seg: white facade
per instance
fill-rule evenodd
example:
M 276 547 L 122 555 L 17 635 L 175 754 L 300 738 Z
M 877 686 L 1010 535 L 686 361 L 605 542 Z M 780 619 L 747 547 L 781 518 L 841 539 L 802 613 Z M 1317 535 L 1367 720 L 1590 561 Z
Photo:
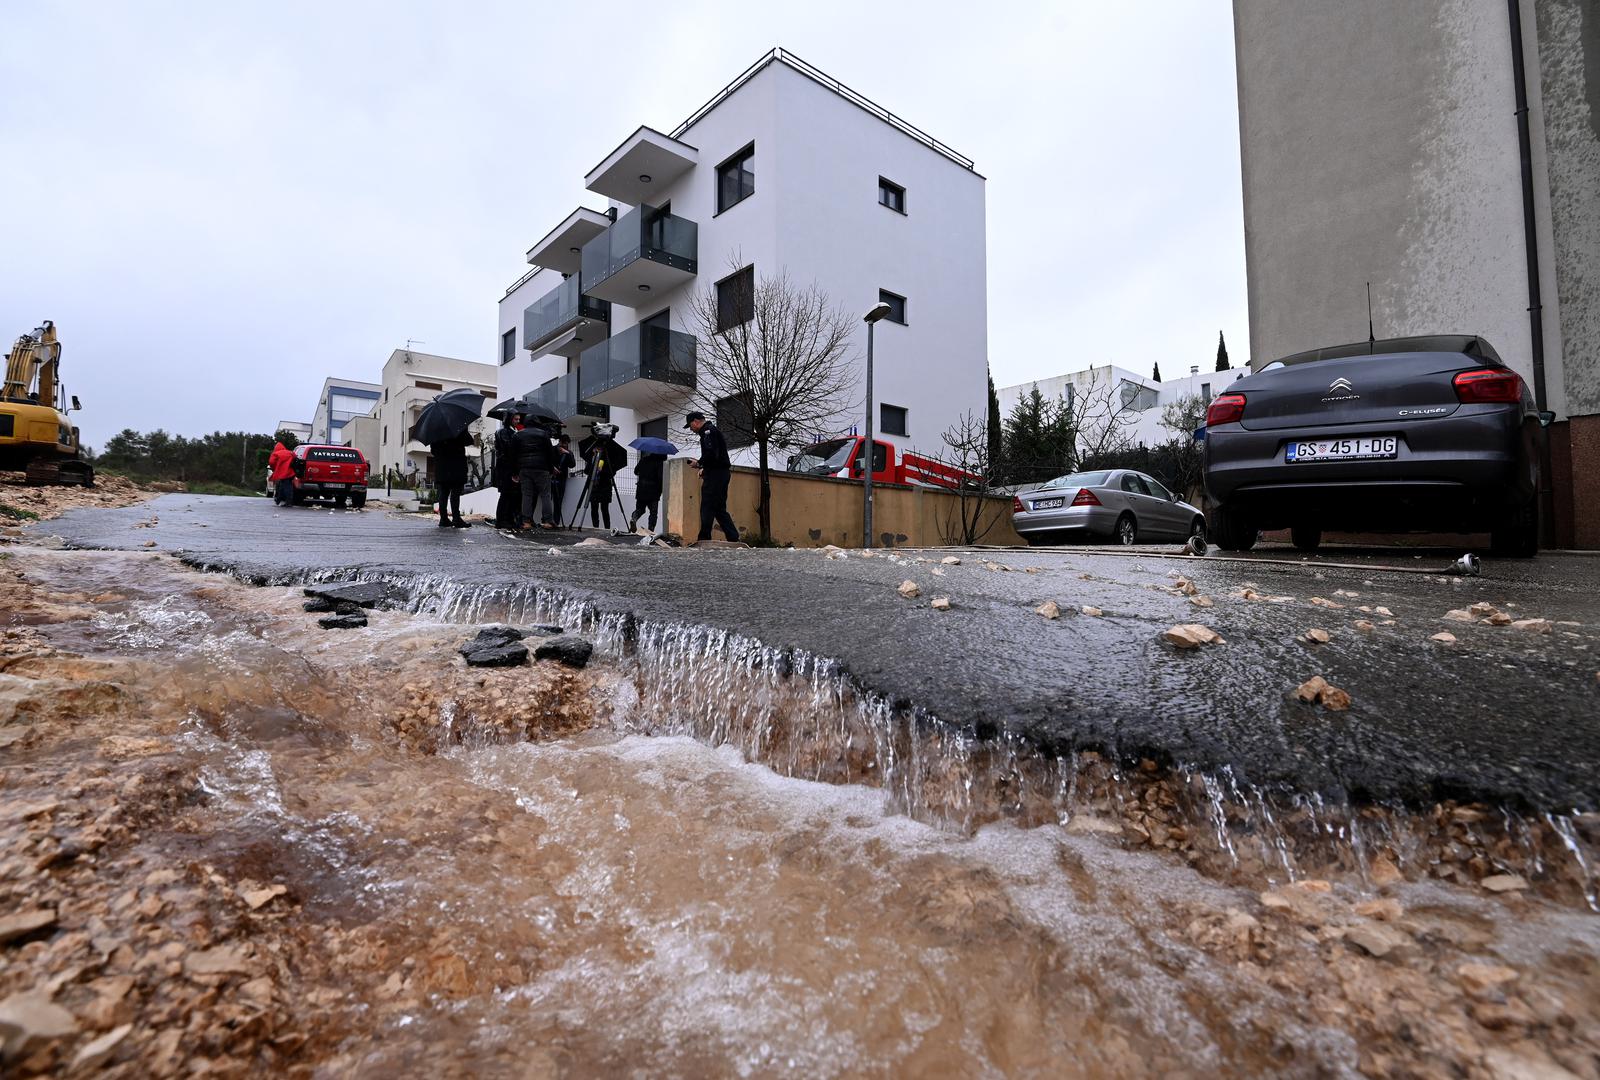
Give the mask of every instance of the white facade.
M 1075 372 L 996 389 L 1002 419 L 1009 417 L 1015 406 L 1037 386 L 1042 396 L 1050 400 L 1079 401 L 1089 426 L 1109 420 L 1122 427 L 1132 446 L 1152 448 L 1179 436 L 1161 425 L 1164 407 L 1195 395 L 1208 403 L 1226 390 L 1232 382 L 1250 373 L 1247 367 L 1218 371 L 1192 367 L 1187 375 L 1158 382 L 1116 365 L 1104 365 Z M 1087 401 L 1096 403 L 1087 407 L 1081 403 Z
M 309 441 L 336 445 L 342 443 L 341 430 L 345 423 L 356 417 L 368 414 L 379 398 L 382 388 L 380 384 L 332 377 L 325 379 L 312 420 Z
M 409 433 L 423 407 L 444 391 L 465 388 L 476 390 L 486 398 L 486 410 L 497 394 L 495 365 L 397 348 L 385 364 L 371 423 L 364 421 L 358 425 L 368 446 L 376 435 L 376 454 L 363 450 L 373 462 L 374 471 L 382 476 L 387 470 L 416 484 L 431 479 L 431 454 L 427 446 L 409 439 Z M 486 418 L 471 427 L 480 447 L 490 445 L 499 422 Z M 468 449 L 469 458 L 481 458 L 481 448 Z
M 625 225 L 633 206 L 666 207 L 698 228 L 694 274 L 632 266 L 624 292 L 602 279 L 598 290 L 611 293 L 610 336 L 613 342 L 642 320 L 666 312 L 672 330 L 691 334 L 690 298 L 737 270 L 750 265 L 757 281 L 785 273 L 796 288 L 815 284 L 854 320 L 878 303 L 881 289 L 905 298 L 906 322 L 878 322 L 875 346 L 875 430 L 900 448 L 938 449 L 941 434 L 969 409 L 981 415 L 986 405 L 987 354 L 984 178 L 963 158 L 778 49 L 767 56 L 670 136 L 643 127 L 604 159 L 585 181 Z M 592 355 L 530 355 L 524 333 L 524 310 L 556 289 L 589 253 L 582 246 L 611 225 L 595 211 L 579 211 L 558 225 L 528 253 L 539 270 L 515 285 L 500 302 L 497 349 L 515 357 L 499 367 L 500 395 L 519 396 L 579 369 Z M 625 446 L 645 422 L 665 418 L 669 437 L 690 449 L 681 417 L 697 402 L 685 386 L 660 383 L 652 394 L 641 387 L 619 387 L 600 395 Z M 718 211 L 718 165 L 752 147 L 753 193 Z M 851 432 L 862 424 L 864 386 L 859 386 L 835 428 L 818 436 Z M 905 409 L 906 434 L 882 434 L 881 405 Z M 904 190 L 904 213 L 880 204 L 880 178 Z M 856 362 L 865 374 L 866 323 L 857 322 Z M 575 440 L 586 434 L 592 418 L 567 421 Z M 754 448 L 736 453 L 736 460 L 754 463 Z
M 310 441 L 312 430 L 312 424 L 305 422 L 285 420 L 279 420 L 274 428 L 273 432 L 287 431 L 293 434 L 301 443 Z

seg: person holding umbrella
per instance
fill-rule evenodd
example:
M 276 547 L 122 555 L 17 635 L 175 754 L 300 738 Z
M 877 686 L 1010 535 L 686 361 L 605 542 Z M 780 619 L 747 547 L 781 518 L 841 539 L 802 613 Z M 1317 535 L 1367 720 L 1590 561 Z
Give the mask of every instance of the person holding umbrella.
M 514 529 L 518 526 L 517 513 L 520 502 L 520 485 L 517 480 L 517 461 L 514 440 L 517 429 L 521 427 L 522 414 L 518 412 L 506 412 L 502 417 L 505 421 L 495 434 L 494 441 L 495 454 L 493 476 L 498 495 L 495 516 L 496 528 Z
M 648 512 L 648 531 L 654 533 L 656 526 L 659 501 L 663 490 L 663 469 L 668 456 L 678 453 L 678 448 L 667 440 L 650 437 L 641 437 L 628 444 L 641 454 L 634 470 L 638 478 L 636 485 L 635 507 L 629 521 L 628 532 L 637 531 L 638 520 Z
M 713 523 L 719 525 L 728 541 L 739 540 L 739 530 L 727 510 L 727 497 L 731 476 L 731 461 L 724 436 L 699 410 L 687 414 L 685 427 L 699 435 L 701 446 L 700 458 L 690 462 L 700 472 L 702 481 L 701 506 L 701 525 L 698 539 L 704 541 L 711 540 Z
M 435 465 L 435 481 L 439 494 L 440 527 L 470 528 L 460 515 L 460 498 L 467 479 L 466 449 L 475 444 L 469 428 L 481 418 L 485 398 L 477 391 L 466 387 L 439 394 L 422 410 L 411 432 L 411 437 L 430 446 Z M 447 516 L 447 504 L 453 516 Z

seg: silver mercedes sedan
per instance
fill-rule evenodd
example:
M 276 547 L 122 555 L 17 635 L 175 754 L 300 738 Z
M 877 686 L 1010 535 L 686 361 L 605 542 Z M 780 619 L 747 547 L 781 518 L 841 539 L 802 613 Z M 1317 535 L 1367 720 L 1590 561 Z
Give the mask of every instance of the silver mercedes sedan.
M 1018 534 L 1030 545 L 1054 543 L 1069 539 L 1097 538 L 1128 545 L 1147 540 L 1186 540 L 1192 536 L 1205 537 L 1205 518 L 1198 508 L 1182 500 L 1149 475 L 1131 470 L 1105 470 L 1069 474 L 1013 497 L 1013 523 Z

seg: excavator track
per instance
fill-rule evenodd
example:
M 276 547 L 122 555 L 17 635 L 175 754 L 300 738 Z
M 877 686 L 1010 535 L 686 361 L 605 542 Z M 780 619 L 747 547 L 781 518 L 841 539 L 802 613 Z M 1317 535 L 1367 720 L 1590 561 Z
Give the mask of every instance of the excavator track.
M 35 459 L 28 464 L 25 471 L 25 483 L 34 486 L 55 485 L 93 487 L 94 471 L 92 466 L 80 460 L 70 459 L 55 461 L 44 459 Z

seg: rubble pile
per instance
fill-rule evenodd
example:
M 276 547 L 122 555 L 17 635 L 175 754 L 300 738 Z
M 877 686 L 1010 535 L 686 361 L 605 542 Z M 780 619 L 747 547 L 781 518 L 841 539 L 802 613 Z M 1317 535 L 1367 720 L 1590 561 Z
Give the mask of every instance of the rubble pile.
M 132 505 L 154 497 L 161 492 L 143 487 L 124 477 L 104 475 L 98 477 L 93 487 L 61 485 L 27 485 L 21 472 L 0 472 L 0 507 L 9 507 L 25 513 L 17 518 L 0 512 L 0 526 L 13 526 L 30 514 L 42 519 L 53 518 L 70 509 L 89 507 L 120 507 Z

